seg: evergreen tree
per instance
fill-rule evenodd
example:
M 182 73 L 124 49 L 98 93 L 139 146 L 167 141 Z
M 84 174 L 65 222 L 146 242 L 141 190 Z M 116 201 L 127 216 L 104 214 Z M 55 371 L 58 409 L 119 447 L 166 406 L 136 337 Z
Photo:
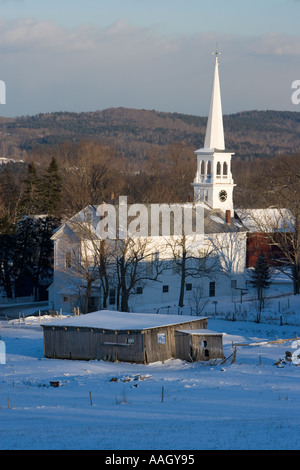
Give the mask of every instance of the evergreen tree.
M 62 184 L 58 166 L 56 159 L 52 157 L 51 161 L 46 171 L 41 180 L 40 189 L 41 204 L 44 212 L 51 216 L 60 218 L 61 206 L 61 198 Z
M 270 287 L 271 282 L 271 278 L 270 269 L 265 256 L 262 252 L 258 257 L 254 270 L 250 274 L 250 283 L 256 288 L 257 292 L 257 297 L 259 305 L 259 312 L 261 313 L 263 307 L 264 299 L 264 290 Z
M 18 214 L 19 218 L 25 215 L 33 215 L 38 213 L 40 209 L 39 181 L 36 168 L 33 162 L 28 164 L 27 176 L 25 180 L 24 179 L 25 187 L 19 206 Z

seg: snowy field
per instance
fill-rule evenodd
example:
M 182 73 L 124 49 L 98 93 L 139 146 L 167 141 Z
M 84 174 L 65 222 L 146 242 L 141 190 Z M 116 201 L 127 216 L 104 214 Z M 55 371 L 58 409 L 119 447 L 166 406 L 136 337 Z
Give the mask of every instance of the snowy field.
M 39 319 L 31 316 L 24 320 L 0 321 L 0 334 L 6 346 L 6 364 L 0 364 L 0 450 L 41 449 L 53 450 L 64 449 L 139 450 L 294 450 L 299 449 L 300 395 L 300 367 L 296 365 L 300 341 L 288 341 L 284 343 L 265 343 L 259 346 L 237 347 L 236 362 L 231 363 L 232 357 L 225 364 L 193 363 L 175 360 L 144 365 L 98 361 L 75 361 L 46 359 L 43 355 L 43 337 Z M 291 325 L 280 324 L 280 312 L 276 311 L 268 323 L 224 320 L 217 316 L 208 320 L 208 328 L 224 333 L 224 356 L 229 356 L 233 351 L 232 342 L 263 342 L 300 337 L 300 308 L 295 303 L 295 296 L 290 296 L 289 307 L 294 301 Z M 286 350 L 293 354 L 292 360 L 274 364 L 286 356 Z M 49 384 L 57 380 L 59 387 L 54 387 Z M 288 303 L 286 296 L 282 301 Z

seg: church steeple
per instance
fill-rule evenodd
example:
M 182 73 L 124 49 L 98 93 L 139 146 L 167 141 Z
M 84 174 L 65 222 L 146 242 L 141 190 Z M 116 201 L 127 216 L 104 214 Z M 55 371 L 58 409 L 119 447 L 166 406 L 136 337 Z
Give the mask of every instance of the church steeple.
M 219 209 L 224 212 L 228 210 L 233 214 L 233 190 L 235 185 L 232 177 L 231 168 L 231 157 L 234 154 L 225 149 L 225 145 L 222 110 L 220 88 L 218 55 L 220 54 L 217 50 L 214 54 L 216 54 L 213 84 L 210 107 L 207 124 L 204 146 L 195 152 L 197 159 L 197 172 L 193 183 L 194 191 L 194 201 L 206 203 L 211 209 Z
M 225 150 L 225 145 L 223 124 L 223 120 L 221 98 L 219 78 L 219 69 L 218 56 L 220 53 L 216 51 L 214 54 L 216 55 L 215 62 L 215 67 L 213 85 L 211 97 L 211 101 L 204 144 L 204 149 L 212 149 Z

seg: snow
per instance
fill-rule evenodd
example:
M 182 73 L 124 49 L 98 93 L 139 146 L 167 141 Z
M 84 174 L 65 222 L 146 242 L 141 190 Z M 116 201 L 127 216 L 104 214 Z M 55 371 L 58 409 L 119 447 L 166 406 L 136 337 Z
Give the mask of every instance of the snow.
M 225 220 L 224 220 L 220 217 L 214 215 L 210 215 L 210 219 L 214 221 L 215 222 L 223 224 L 225 224 Z
M 83 315 L 60 319 L 59 326 L 83 327 L 94 328 L 101 328 L 111 330 L 147 329 L 181 323 L 195 321 L 204 317 L 183 316 L 162 314 L 132 313 L 103 310 Z M 41 323 L 49 326 L 53 326 L 57 325 L 57 322 L 51 322 L 47 321 Z
M 220 335 L 220 333 L 215 331 L 212 331 L 208 329 L 201 329 L 185 330 L 181 329 L 177 331 L 191 335 L 202 335 L 211 336 Z
M 273 300 L 283 306 L 289 300 L 291 321 L 288 325 L 278 321 L 282 311 L 274 311 L 271 317 L 266 314 L 261 323 L 251 322 L 251 316 L 245 321 L 231 321 L 231 316 L 221 315 L 223 304 L 218 298 L 219 314 L 208 319 L 208 328 L 223 335 L 224 355 L 229 358 L 225 363 L 203 362 L 191 363 L 175 359 L 148 365 L 99 361 L 78 361 L 46 359 L 43 354 L 43 336 L 41 324 L 47 321 L 58 324 L 69 321 L 65 315 L 55 318 L 44 315 L 41 322 L 37 316 L 29 316 L 24 320 L 0 321 L 0 336 L 6 347 L 6 362 L 0 365 L 0 449 L 35 449 L 48 450 L 71 449 L 115 451 L 120 450 L 268 450 L 295 450 L 299 448 L 300 390 L 300 369 L 299 365 L 300 339 L 300 296 L 286 296 Z M 261 343 L 261 345 L 238 347 L 235 362 L 229 356 L 234 352 L 233 343 Z M 243 309 L 251 311 L 251 302 L 243 302 Z M 277 339 L 289 340 L 282 343 L 269 343 Z M 60 386 L 54 387 L 49 384 L 56 381 Z M 291 353 L 288 359 L 286 351 Z M 84 317 L 77 317 L 80 322 Z

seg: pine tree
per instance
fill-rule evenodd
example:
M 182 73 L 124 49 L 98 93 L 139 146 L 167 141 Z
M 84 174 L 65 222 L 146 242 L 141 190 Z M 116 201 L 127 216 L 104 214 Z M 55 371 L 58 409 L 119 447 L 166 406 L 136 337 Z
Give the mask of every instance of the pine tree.
M 60 218 L 61 206 L 61 197 L 62 185 L 61 178 L 59 174 L 59 168 L 55 157 L 52 157 L 51 161 L 45 173 L 42 178 L 40 186 L 40 190 L 41 202 L 43 210 L 47 215 Z
M 258 257 L 254 270 L 250 274 L 250 283 L 256 288 L 257 292 L 257 297 L 259 304 L 259 313 L 262 310 L 264 301 L 264 289 L 270 288 L 271 280 L 271 276 L 270 269 L 265 256 L 262 252 Z
M 37 171 L 35 166 L 32 161 L 28 166 L 27 176 L 24 181 L 25 185 L 25 188 L 19 204 L 18 214 L 19 218 L 25 215 L 33 215 L 38 213 L 40 209 L 39 186 L 39 179 L 37 175 Z

